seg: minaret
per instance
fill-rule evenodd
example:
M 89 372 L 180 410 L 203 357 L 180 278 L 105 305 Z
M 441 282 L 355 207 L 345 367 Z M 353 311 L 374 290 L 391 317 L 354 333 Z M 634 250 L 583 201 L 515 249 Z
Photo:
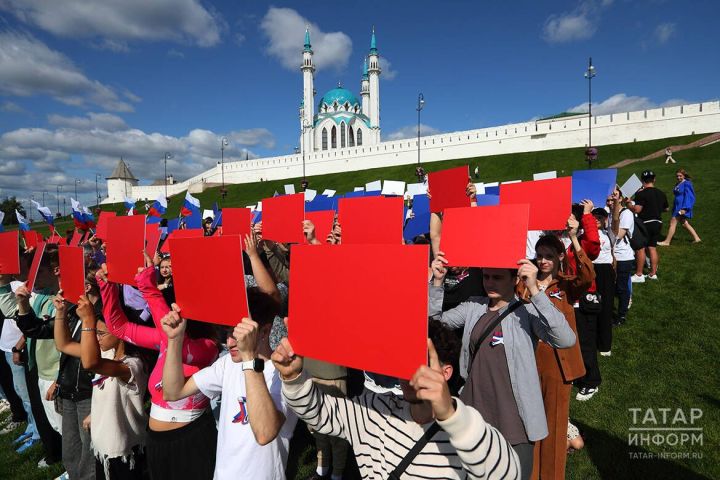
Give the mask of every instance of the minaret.
M 368 63 L 367 57 L 365 57 L 364 61 L 362 78 L 361 79 L 361 103 L 362 113 L 367 116 L 369 113 L 369 98 L 370 92 L 369 88 Z
M 368 67 L 369 85 L 369 117 L 373 140 L 373 143 L 376 144 L 380 142 L 380 114 L 379 91 L 379 78 L 381 71 L 379 64 L 379 57 L 376 46 L 375 30 L 373 26 L 370 49 L 368 57 L 369 69 Z
M 310 38 L 309 27 L 306 27 L 303 54 L 303 60 L 301 70 L 303 73 L 303 87 L 304 87 L 301 119 L 302 143 L 301 148 L 306 152 L 314 152 L 313 137 L 314 99 L 314 74 L 315 68 L 313 62 L 313 52 L 311 47 Z

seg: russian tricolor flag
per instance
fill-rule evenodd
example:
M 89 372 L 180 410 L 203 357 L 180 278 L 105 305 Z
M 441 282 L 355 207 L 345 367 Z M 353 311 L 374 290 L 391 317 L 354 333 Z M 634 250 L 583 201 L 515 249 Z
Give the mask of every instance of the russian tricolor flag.
M 31 200 L 31 202 L 44 219 L 50 226 L 54 226 L 54 221 L 53 216 L 49 208 L 45 206 L 41 206 L 37 201 Z
M 83 218 L 85 223 L 89 229 L 94 229 L 96 225 L 95 219 L 93 215 L 90 210 L 86 207 L 82 207 Z
M 83 230 L 87 230 L 88 228 L 79 202 L 71 197 L 71 201 L 72 213 L 74 224 L 77 229 Z
M 159 195 L 150 208 L 148 212 L 148 216 L 159 217 L 165 214 L 167 207 L 167 199 L 163 195 Z
M 135 201 L 130 198 L 126 197 L 124 199 L 124 203 L 126 210 L 126 214 L 129 216 L 134 215 L 134 213 Z
M 4 228 L 2 224 L 3 220 L 4 220 L 5 214 L 4 212 L 0 211 L 0 232 L 3 232 L 4 230 Z
M 17 221 L 18 219 L 19 226 L 19 230 L 22 231 L 30 231 L 30 226 L 28 220 L 17 210 L 15 210 Z
M 183 205 L 180 212 L 181 216 L 185 217 L 200 213 L 200 201 L 196 198 L 192 196 L 188 191 L 186 194 Z

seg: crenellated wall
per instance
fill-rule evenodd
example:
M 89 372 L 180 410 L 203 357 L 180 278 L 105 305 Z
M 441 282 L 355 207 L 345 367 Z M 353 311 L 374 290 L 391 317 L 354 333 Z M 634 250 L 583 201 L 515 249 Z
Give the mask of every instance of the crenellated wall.
M 488 128 L 420 137 L 421 163 L 456 159 L 587 146 L 588 137 L 588 118 L 585 116 L 534 121 Z M 720 101 L 709 102 L 591 117 L 593 146 L 642 141 L 695 134 L 720 132 Z M 305 170 L 307 176 L 417 163 L 417 138 L 383 142 L 374 146 L 365 146 L 314 152 L 305 155 Z M 299 154 L 225 163 L 225 183 L 234 184 L 302 177 L 303 156 Z M 173 195 L 189 189 L 193 192 L 202 191 L 205 185 L 221 183 L 221 170 L 220 165 L 187 180 L 168 187 L 168 194 Z M 137 199 L 153 199 L 164 192 L 164 186 L 134 186 L 132 196 Z M 108 198 L 103 203 L 110 203 L 123 200 Z

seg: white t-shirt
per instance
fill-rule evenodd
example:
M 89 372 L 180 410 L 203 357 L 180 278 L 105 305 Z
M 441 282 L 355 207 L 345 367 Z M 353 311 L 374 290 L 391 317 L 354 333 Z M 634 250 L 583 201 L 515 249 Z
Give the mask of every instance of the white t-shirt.
M 626 209 L 621 211 L 619 219 L 619 228 L 627 230 L 627 231 L 624 237 L 615 243 L 614 250 L 615 257 L 617 261 L 635 260 L 634 252 L 630 244 L 630 239 L 634 231 L 634 215 L 630 210 Z
M 595 264 L 612 264 L 613 260 L 612 251 L 612 247 L 611 242 L 609 237 L 605 231 L 601 229 L 598 230 L 600 242 L 600 251 L 598 257 L 592 262 Z
M 13 347 L 15 347 L 22 336 L 22 332 L 18 328 L 15 320 L 11 318 L 6 318 L 3 324 L 2 331 L 0 335 L 0 351 L 7 352 L 11 352 Z M 13 292 L 24 283 L 17 281 L 12 281 L 10 284 Z M 15 312 L 3 312 L 10 314 Z
M 211 365 L 194 374 L 193 378 L 199 390 L 210 399 L 222 394 L 221 410 L 218 425 L 217 458 L 214 476 L 214 480 L 235 480 L 239 478 L 266 479 L 270 480 L 284 479 L 290 441 L 298 418 L 287 406 L 281 392 L 282 383 L 278 373 L 271 361 L 265 361 L 264 376 L 271 396 L 278 410 L 285 415 L 286 420 L 275 440 L 264 446 L 260 446 L 256 441 L 249 422 L 246 396 L 245 375 L 240 364 L 232 361 L 231 355 L 225 355 L 217 360 Z

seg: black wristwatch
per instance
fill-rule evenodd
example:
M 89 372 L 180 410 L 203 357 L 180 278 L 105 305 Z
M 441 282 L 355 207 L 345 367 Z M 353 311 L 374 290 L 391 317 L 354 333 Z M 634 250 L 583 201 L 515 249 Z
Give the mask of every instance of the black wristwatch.
M 17 349 L 17 348 L 13 346 L 11 350 L 13 354 L 14 353 L 22 353 L 23 350 L 19 349 Z
M 260 358 L 256 358 L 250 361 L 240 362 L 243 371 L 248 370 L 252 370 L 256 372 L 264 372 L 264 360 Z

